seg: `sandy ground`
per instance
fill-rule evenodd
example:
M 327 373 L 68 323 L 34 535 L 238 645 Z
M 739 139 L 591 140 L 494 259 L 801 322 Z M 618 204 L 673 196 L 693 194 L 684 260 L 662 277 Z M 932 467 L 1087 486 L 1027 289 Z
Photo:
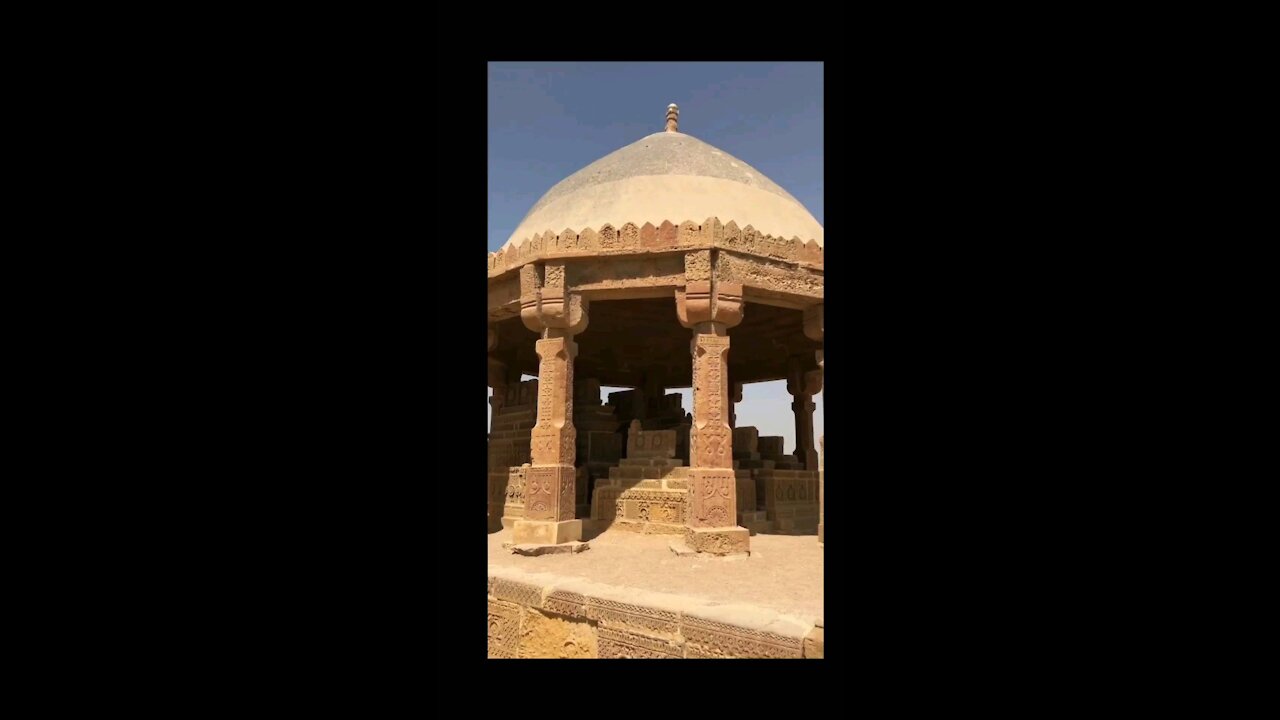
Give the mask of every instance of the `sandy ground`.
M 583 533 L 591 548 L 578 554 L 562 554 L 533 557 L 519 556 L 502 547 L 502 543 L 510 540 L 510 530 L 491 533 L 488 537 L 489 566 L 512 566 L 533 572 L 545 572 L 602 583 L 694 596 L 713 601 L 758 605 L 787 614 L 817 618 L 823 615 L 823 551 L 814 535 L 791 536 L 759 535 L 750 538 L 752 555 L 746 559 L 716 559 L 701 557 L 677 557 L 667 545 L 678 536 L 640 534 L 617 530 L 607 530 L 599 534 L 589 527 Z

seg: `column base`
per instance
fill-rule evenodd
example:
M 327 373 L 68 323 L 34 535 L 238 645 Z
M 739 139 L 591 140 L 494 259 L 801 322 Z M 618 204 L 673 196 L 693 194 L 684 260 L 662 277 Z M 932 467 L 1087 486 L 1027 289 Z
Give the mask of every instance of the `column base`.
M 685 544 L 692 550 L 697 552 L 718 555 L 749 554 L 749 532 L 746 528 L 735 526 L 708 528 L 686 528 L 685 537 Z
M 532 521 L 531 520 L 516 520 L 513 526 L 513 544 L 518 545 L 532 544 L 539 545 L 553 545 L 581 541 L 582 537 L 582 521 L 578 519 L 565 521 Z

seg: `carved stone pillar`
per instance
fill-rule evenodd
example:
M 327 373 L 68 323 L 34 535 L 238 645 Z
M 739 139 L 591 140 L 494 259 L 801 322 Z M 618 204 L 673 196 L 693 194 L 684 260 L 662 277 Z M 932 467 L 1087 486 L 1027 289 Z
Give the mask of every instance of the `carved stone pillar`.
M 815 446 L 813 432 L 813 413 L 816 407 L 812 401 L 812 396 L 821 390 L 821 375 L 818 371 L 802 372 L 798 358 L 791 358 L 787 384 L 788 391 L 796 399 L 791 403 L 795 418 L 796 434 L 796 457 L 804 466 L 807 471 L 818 471 L 819 458 Z
M 732 401 L 729 392 L 727 364 L 730 341 L 726 331 L 742 321 L 741 284 L 723 282 L 691 281 L 684 290 L 676 290 L 677 312 L 682 325 L 694 331 L 691 346 L 693 358 L 693 408 L 690 435 L 690 477 L 685 541 L 692 550 L 719 555 L 749 553 L 749 530 L 737 525 L 736 477 L 732 464 L 732 432 L 729 423 Z
M 522 319 L 526 327 L 541 334 L 535 347 L 540 361 L 537 408 L 537 422 L 531 434 L 531 465 L 526 474 L 524 493 L 525 516 L 513 524 L 513 540 L 515 544 L 561 544 L 582 540 L 582 521 L 575 518 L 575 476 L 576 430 L 573 424 L 573 363 L 577 348 L 572 336 L 585 329 L 587 322 L 586 302 L 576 294 L 566 294 L 563 288 L 542 287 L 540 276 L 522 296 Z
M 804 313 L 804 324 L 806 336 L 820 342 L 824 342 L 824 306 L 820 304 L 806 309 Z M 818 439 L 822 451 L 819 457 L 819 488 L 820 510 L 818 529 L 818 536 L 820 545 L 824 545 L 825 473 L 825 437 Z M 824 350 L 818 350 L 816 355 L 820 383 L 825 381 L 824 358 Z

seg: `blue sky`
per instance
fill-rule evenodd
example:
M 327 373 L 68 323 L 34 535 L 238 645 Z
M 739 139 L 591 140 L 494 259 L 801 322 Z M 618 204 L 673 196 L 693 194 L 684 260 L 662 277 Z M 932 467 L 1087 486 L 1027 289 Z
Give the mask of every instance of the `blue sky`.
M 667 104 L 674 102 L 680 107 L 680 130 L 751 164 L 798 199 L 820 223 L 824 223 L 823 182 L 823 68 L 821 63 L 531 63 L 505 62 L 488 64 L 488 251 L 497 251 L 537 200 L 557 182 L 596 160 L 664 127 Z M 738 405 L 738 425 L 757 425 L 761 434 L 786 436 L 788 452 L 794 448 L 794 423 L 784 382 L 745 385 L 743 402 Z M 814 419 L 817 436 L 822 434 L 824 400 L 819 394 Z M 684 390 L 686 408 L 692 408 L 688 390 Z

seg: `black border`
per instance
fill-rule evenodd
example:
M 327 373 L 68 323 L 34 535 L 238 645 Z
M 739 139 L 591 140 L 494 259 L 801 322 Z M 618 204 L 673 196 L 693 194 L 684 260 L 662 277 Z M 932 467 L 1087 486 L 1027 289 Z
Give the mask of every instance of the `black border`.
M 826 62 L 826 266 L 844 280 L 827 284 L 832 366 L 822 397 L 834 455 L 826 504 L 847 514 L 826 528 L 828 658 L 815 663 L 704 663 L 694 668 L 738 688 L 756 672 L 819 708 L 853 676 L 882 690 L 963 677 L 976 655 L 999 651 L 1008 665 L 1072 644 L 1096 612 L 1084 597 L 1114 535 L 1111 517 L 1096 518 L 1107 458 L 1125 424 L 1111 415 L 1125 334 L 1107 315 L 1120 305 L 1113 278 L 1098 278 L 1097 264 L 1115 259 L 1096 195 L 1117 189 L 1102 160 L 1116 148 L 1096 121 L 1106 114 L 1078 79 L 1098 68 L 960 23 L 881 35 L 873 22 L 852 33 L 812 12 L 792 31 L 782 17 L 736 29 L 723 17 L 697 21 L 694 7 L 677 8 L 681 31 L 660 32 L 658 9 L 636 28 L 601 31 L 592 15 L 539 31 L 514 9 L 498 18 L 465 17 L 494 9 L 451 7 L 426 23 L 278 23 L 251 47 L 214 54 L 175 73 L 190 119 L 152 151 L 167 160 L 182 147 L 181 168 L 162 176 L 152 216 L 172 220 L 159 248 L 169 286 L 144 306 L 167 362 L 152 378 L 162 407 L 154 440 L 165 523 L 145 554 L 168 584 L 183 583 L 182 619 L 193 654 L 235 657 L 244 674 L 274 672 L 285 690 L 326 703 L 356 678 L 412 689 L 424 677 L 437 681 L 437 701 L 449 707 L 476 687 L 510 688 L 515 709 L 546 672 L 572 680 L 576 703 L 597 692 L 615 708 L 621 690 L 608 663 L 486 662 L 478 599 L 465 593 L 484 570 L 481 517 L 441 509 L 484 504 L 482 480 L 458 474 L 455 457 L 481 457 L 478 351 L 483 284 L 461 270 L 478 266 L 485 221 L 485 61 L 493 59 L 812 59 Z

